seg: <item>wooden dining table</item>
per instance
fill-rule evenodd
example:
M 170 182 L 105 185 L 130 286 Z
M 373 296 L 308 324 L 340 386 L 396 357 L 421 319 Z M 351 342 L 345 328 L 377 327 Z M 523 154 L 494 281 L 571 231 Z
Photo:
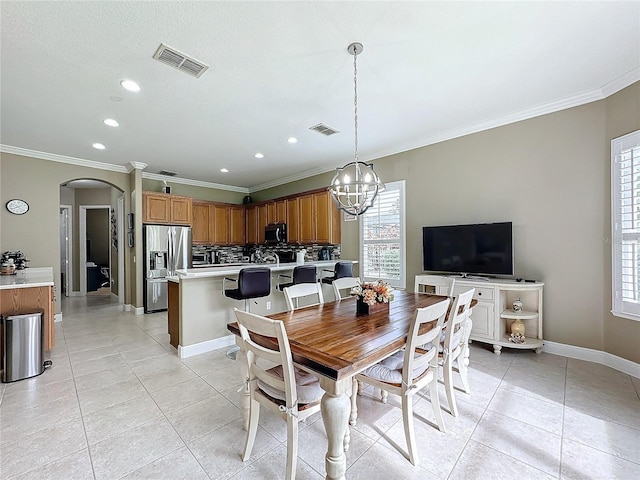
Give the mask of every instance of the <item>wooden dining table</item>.
M 350 413 L 350 403 L 349 396 L 354 375 L 373 365 L 404 347 L 411 322 L 417 309 L 432 305 L 447 298 L 443 296 L 394 290 L 394 299 L 385 308 L 366 315 L 356 315 L 356 298 L 302 308 L 294 311 L 270 315 L 269 318 L 284 321 L 295 366 L 317 375 L 324 393 L 321 402 L 321 411 L 328 442 L 325 464 L 327 479 L 344 479 L 346 468 L 345 452 L 348 448 L 349 440 L 348 424 Z M 249 404 L 249 392 L 246 388 L 240 405 L 246 428 L 248 420 Z M 241 348 L 238 358 L 245 379 L 246 375 L 246 359 Z M 238 323 L 228 323 L 228 329 L 238 336 L 237 341 L 241 347 Z M 274 339 L 263 338 L 259 340 L 267 347 Z M 424 327 L 426 331 L 434 326 L 434 322 Z

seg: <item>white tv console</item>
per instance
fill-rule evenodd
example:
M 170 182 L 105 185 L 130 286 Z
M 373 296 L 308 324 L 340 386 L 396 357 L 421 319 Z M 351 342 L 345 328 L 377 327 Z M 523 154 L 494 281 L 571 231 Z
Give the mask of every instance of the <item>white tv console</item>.
M 543 341 L 543 282 L 518 282 L 514 280 L 506 279 L 455 277 L 454 296 L 471 288 L 475 288 L 474 298 L 478 303 L 473 307 L 471 316 L 472 322 L 472 331 L 469 339 L 492 344 L 495 354 L 500 354 L 502 347 L 522 349 L 535 349 L 537 354 L 542 351 Z M 421 275 L 421 281 L 431 287 L 427 290 L 440 295 L 448 295 L 449 277 L 442 275 L 428 275 Z M 517 344 L 509 341 L 511 324 L 518 319 L 523 321 L 525 325 L 525 343 Z M 522 311 L 516 312 L 512 309 L 513 301 L 519 298 L 522 302 Z

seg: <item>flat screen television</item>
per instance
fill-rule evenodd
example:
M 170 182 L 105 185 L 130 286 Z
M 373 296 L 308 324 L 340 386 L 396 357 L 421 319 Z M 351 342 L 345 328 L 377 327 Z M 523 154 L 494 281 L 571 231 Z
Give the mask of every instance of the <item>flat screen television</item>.
M 423 227 L 423 267 L 425 271 L 442 272 L 461 274 L 500 275 L 513 275 L 513 245 L 512 226 L 511 222 Z

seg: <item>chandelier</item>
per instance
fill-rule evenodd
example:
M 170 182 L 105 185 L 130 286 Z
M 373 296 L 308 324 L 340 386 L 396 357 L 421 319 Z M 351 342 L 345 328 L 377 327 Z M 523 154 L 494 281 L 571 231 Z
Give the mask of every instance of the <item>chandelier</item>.
M 356 216 L 364 213 L 373 203 L 378 192 L 383 190 L 384 186 L 375 172 L 372 165 L 358 160 L 358 137 L 357 58 L 358 54 L 362 53 L 364 46 L 360 43 L 352 43 L 347 47 L 347 51 L 354 56 L 354 104 L 355 152 L 354 161 L 341 168 L 337 168 L 334 176 L 328 189 L 338 208 L 348 213 Z

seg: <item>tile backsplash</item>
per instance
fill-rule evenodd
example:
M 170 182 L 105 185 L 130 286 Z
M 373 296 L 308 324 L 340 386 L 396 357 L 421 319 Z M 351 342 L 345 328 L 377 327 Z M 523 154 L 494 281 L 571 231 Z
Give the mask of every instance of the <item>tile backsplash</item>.
M 195 246 L 192 247 L 193 252 L 213 251 L 217 251 L 219 256 L 219 263 L 236 263 L 246 261 L 251 258 L 252 254 L 259 250 L 264 255 L 276 253 L 280 256 L 280 263 L 295 262 L 296 253 L 303 249 L 305 250 L 305 261 L 313 261 L 318 260 L 318 253 L 323 247 L 329 250 L 331 259 L 340 259 L 340 245 L 324 245 L 312 244 L 304 245 L 294 244 L 296 245 L 282 244 L 284 245 L 256 246 Z

